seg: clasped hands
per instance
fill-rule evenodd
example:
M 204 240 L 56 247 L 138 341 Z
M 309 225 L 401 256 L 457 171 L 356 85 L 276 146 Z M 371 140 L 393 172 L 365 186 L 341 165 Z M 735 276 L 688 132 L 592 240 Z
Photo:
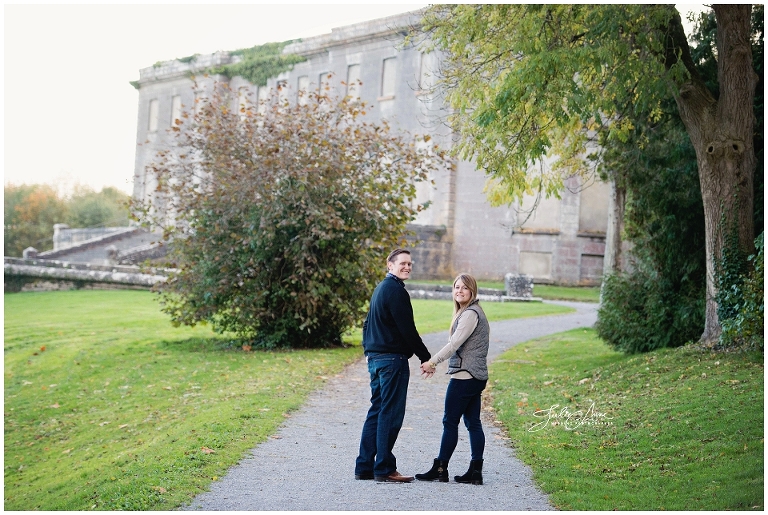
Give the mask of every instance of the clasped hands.
M 428 379 L 433 376 L 436 370 L 436 366 L 429 361 L 428 361 L 421 364 L 420 368 L 422 373 L 421 375 Z

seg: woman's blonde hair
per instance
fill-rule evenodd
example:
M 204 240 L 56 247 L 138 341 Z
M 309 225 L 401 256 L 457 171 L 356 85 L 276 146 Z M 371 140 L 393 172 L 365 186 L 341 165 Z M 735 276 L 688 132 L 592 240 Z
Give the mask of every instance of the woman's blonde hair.
M 451 330 L 456 320 L 460 315 L 471 303 L 477 299 L 478 293 L 478 288 L 476 280 L 470 275 L 465 273 L 461 273 L 453 280 L 453 286 L 455 287 L 457 281 L 461 280 L 464 285 L 470 290 L 471 296 L 468 302 L 462 306 L 456 300 L 454 296 L 453 300 L 454 306 L 454 311 L 450 327 Z M 452 296 L 453 294 L 453 287 L 452 289 Z

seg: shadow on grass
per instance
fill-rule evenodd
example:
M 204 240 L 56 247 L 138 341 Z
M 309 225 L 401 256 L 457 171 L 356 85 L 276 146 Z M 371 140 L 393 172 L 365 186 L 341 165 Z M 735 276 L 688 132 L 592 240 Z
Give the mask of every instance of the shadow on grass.
M 242 346 L 244 342 L 236 338 L 223 336 L 213 336 L 211 337 L 194 337 L 177 340 L 161 340 L 157 342 L 158 349 L 167 350 L 177 352 L 217 352 L 238 351 L 243 352 Z
M 248 343 L 247 340 L 229 336 L 213 336 L 209 337 L 194 337 L 177 340 L 159 340 L 156 348 L 176 352 L 239 352 L 262 353 L 289 353 L 298 351 L 315 350 L 328 350 L 353 347 L 359 347 L 359 344 L 349 343 L 342 345 L 312 348 L 292 348 L 288 347 L 274 348 L 265 348 L 253 346 L 247 351 L 242 346 Z

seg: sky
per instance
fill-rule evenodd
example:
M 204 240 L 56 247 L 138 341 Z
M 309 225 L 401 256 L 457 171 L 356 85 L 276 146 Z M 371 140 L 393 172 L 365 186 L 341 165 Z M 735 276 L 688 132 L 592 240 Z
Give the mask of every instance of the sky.
M 187 56 L 250 47 L 268 42 L 288 40 L 328 33 L 333 28 L 419 9 L 427 4 L 356 4 L 233 4 L 229 5 L 179 4 L 150 5 L 146 4 L 5 4 L 3 11 L 4 36 L 3 99 L 4 121 L 4 184 L 52 184 L 65 196 L 77 183 L 97 190 L 110 185 L 131 194 L 134 168 L 138 93 L 128 82 L 139 78 L 139 70 L 158 62 Z M 687 10 L 701 10 L 701 4 L 678 4 L 684 20 Z
M 419 9 L 427 4 L 258 4 L 206 5 L 201 4 L 115 5 L 93 3 L 80 5 L 4 5 L 4 143 L 4 184 L 51 184 L 67 195 L 77 183 L 99 190 L 106 186 L 113 186 L 131 194 L 134 171 L 138 93 L 128 82 L 139 79 L 139 69 L 152 66 L 155 62 L 225 50 L 234 50 L 274 41 L 282 41 L 328 33 L 333 28 Z

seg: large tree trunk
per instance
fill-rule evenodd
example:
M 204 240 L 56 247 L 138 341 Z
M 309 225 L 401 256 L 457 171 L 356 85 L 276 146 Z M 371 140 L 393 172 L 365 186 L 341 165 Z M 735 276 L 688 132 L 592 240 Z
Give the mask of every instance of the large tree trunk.
M 718 76 L 720 91 L 719 99 L 715 99 L 695 72 L 678 14 L 671 24 L 674 45 L 683 51 L 681 58 L 691 73 L 691 79 L 680 87 L 676 99 L 680 114 L 696 152 L 705 214 L 707 278 L 706 321 L 701 343 L 711 344 L 717 341 L 721 331 L 717 313 L 716 297 L 717 293 L 716 268 L 722 254 L 725 232 L 736 225 L 739 233 L 739 242 L 743 251 L 750 252 L 753 248 L 753 179 L 756 162 L 753 144 L 753 107 L 754 93 L 758 78 L 753 69 L 750 36 L 751 5 L 714 5 L 717 28 Z

